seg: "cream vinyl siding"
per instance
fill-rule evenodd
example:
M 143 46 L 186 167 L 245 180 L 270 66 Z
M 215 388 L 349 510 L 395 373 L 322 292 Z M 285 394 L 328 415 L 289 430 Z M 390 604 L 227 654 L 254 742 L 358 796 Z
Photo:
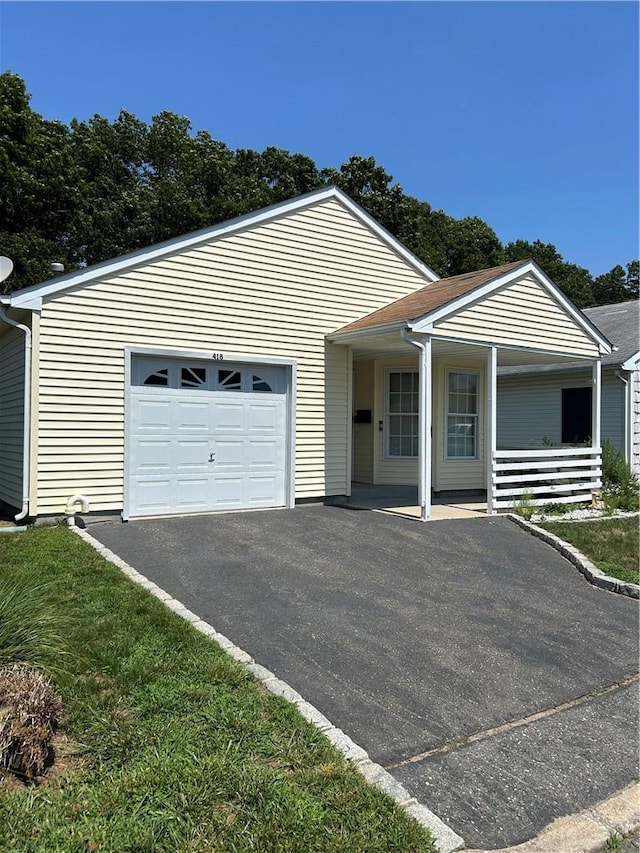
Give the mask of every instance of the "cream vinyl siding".
M 598 347 L 585 332 L 565 311 L 531 276 L 526 276 L 468 307 L 462 309 L 453 316 L 434 323 L 434 331 L 447 336 L 529 348 L 594 356 L 598 356 Z
M 374 483 L 382 485 L 417 485 L 418 479 L 418 459 L 386 457 L 386 429 L 387 399 L 386 376 L 388 369 L 418 371 L 419 367 L 417 357 L 412 356 L 401 358 L 375 360 L 375 405 L 373 419 L 374 463 Z M 383 421 L 383 431 L 379 430 L 379 421 Z
M 347 446 L 349 431 L 348 381 L 349 361 L 347 348 L 325 342 L 326 334 L 425 285 L 425 279 L 337 201 L 332 199 L 140 267 L 51 297 L 43 306 L 40 335 L 38 466 L 38 511 L 43 514 L 61 512 L 69 495 L 79 491 L 89 498 L 94 511 L 122 509 L 124 472 L 124 347 L 154 347 L 195 352 L 267 356 L 297 359 L 295 497 L 346 493 L 349 474 Z
M 374 375 L 374 364 L 372 360 L 354 363 L 354 410 L 362 409 L 371 411 L 372 423 L 353 423 L 353 478 L 357 483 L 374 483 L 374 461 L 373 457 L 374 439 L 374 429 L 377 430 L 377 424 L 375 420 Z
M 485 441 L 486 405 L 485 384 L 486 362 L 472 359 L 440 357 L 434 359 L 433 371 L 434 379 L 432 468 L 433 472 L 433 489 L 437 492 L 451 490 L 469 490 L 484 489 L 486 485 L 485 464 Z M 473 460 L 465 459 L 446 459 L 447 373 L 449 369 L 463 372 L 468 371 L 477 372 L 479 376 L 478 395 L 478 435 L 477 442 L 478 458 Z
M 12 507 L 22 508 L 23 496 L 22 480 L 23 472 L 24 408 L 24 357 L 25 335 L 20 330 L 1 324 L 0 329 L 5 331 L 0 338 L 0 461 L 0 500 Z
M 583 373 L 548 376 L 523 376 L 518 378 L 498 379 L 497 412 L 497 442 L 499 448 L 508 449 L 539 447 L 550 441 L 556 446 L 561 444 L 562 388 L 589 387 L 592 383 L 592 375 L 590 370 Z M 624 453 L 624 384 L 612 374 L 603 372 L 601 388 L 601 438 L 610 440 L 613 445 Z

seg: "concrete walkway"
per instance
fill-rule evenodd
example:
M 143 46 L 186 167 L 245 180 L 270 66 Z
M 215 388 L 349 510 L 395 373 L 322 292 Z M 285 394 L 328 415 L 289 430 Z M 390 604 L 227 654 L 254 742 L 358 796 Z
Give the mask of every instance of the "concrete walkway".
M 423 524 L 379 513 L 353 512 L 333 507 L 310 506 L 293 510 L 91 525 L 90 533 L 234 641 L 299 692 L 392 772 L 408 790 L 473 845 L 482 848 L 506 847 L 532 839 L 554 819 L 586 809 L 627 785 L 637 775 L 637 711 L 638 613 L 635 601 L 590 587 L 560 555 L 504 518 L 481 518 Z
M 421 508 L 418 503 L 417 487 L 409 486 L 375 486 L 353 483 L 352 493 L 341 505 L 356 510 L 372 510 L 415 519 L 421 519 Z M 455 498 L 434 497 L 432 501 L 430 521 L 437 521 L 462 518 L 486 517 L 487 501 L 482 497 L 468 495 Z

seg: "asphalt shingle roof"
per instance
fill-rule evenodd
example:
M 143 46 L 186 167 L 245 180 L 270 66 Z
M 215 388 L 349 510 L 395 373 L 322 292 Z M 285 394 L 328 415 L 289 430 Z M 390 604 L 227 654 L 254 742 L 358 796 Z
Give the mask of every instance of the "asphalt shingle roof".
M 487 269 L 438 280 L 368 315 L 337 330 L 337 333 L 350 332 L 389 324 L 414 321 L 461 296 L 527 263 L 527 261 L 521 260 Z

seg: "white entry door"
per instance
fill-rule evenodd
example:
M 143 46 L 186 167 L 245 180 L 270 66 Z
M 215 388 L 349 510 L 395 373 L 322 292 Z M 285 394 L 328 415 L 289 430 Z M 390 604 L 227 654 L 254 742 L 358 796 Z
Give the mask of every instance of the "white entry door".
M 141 357 L 133 363 L 129 412 L 129 517 L 285 506 L 286 500 L 287 440 L 287 399 L 284 368 L 259 365 L 237 365 Z

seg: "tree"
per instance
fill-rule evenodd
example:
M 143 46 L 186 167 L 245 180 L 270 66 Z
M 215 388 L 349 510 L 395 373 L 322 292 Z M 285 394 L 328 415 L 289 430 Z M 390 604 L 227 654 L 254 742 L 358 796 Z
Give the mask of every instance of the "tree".
M 595 304 L 602 305 L 635 299 L 639 297 L 638 276 L 639 261 L 633 261 L 625 268 L 620 265 L 614 266 L 609 272 L 597 277 L 594 282 L 594 294 Z
M 0 251 L 14 260 L 14 274 L 1 285 L 4 291 L 47 278 L 51 261 L 73 262 L 73 252 L 69 237 L 69 224 L 78 203 L 77 172 L 71 150 L 68 128 L 60 122 L 46 120 L 31 110 L 24 82 L 16 75 L 6 72 L 0 76 Z
M 505 257 L 507 261 L 530 259 L 534 260 L 557 286 L 569 297 L 577 307 L 582 308 L 595 304 L 593 289 L 594 285 L 593 278 L 588 270 L 579 266 L 565 261 L 554 245 L 537 240 L 532 243 L 524 240 L 518 240 L 508 244 L 505 248 Z

